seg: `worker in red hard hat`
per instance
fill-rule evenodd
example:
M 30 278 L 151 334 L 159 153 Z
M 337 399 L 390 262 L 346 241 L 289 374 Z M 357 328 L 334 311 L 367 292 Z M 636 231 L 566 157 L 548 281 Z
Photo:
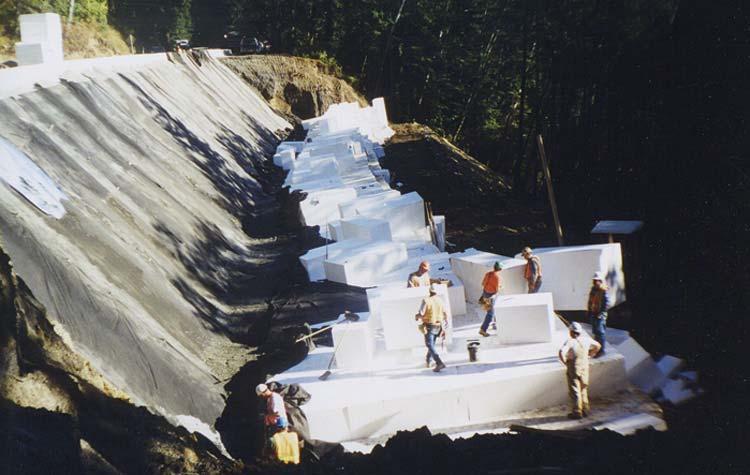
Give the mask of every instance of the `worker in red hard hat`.
M 422 261 L 419 266 L 418 270 L 408 275 L 407 287 L 425 287 L 429 286 L 432 282 L 429 273 L 430 267 L 430 263 L 427 261 Z

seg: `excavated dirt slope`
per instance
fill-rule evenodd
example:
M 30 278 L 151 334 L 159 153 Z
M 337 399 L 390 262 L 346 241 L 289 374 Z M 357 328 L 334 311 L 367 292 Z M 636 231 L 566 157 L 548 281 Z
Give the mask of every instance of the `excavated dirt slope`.
M 331 104 L 342 102 L 358 102 L 363 105 L 367 104 L 365 99 L 346 82 L 331 75 L 330 69 L 320 61 L 303 58 L 274 55 L 252 55 L 239 57 L 230 57 L 222 59 L 225 64 L 239 75 L 249 84 L 258 90 L 275 110 L 285 115 L 291 115 L 303 120 L 322 115 Z

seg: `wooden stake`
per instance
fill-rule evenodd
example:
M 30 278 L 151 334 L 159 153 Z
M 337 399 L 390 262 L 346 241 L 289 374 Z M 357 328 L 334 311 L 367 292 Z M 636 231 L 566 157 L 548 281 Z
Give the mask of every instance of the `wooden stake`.
M 538 134 L 537 139 L 539 156 L 541 161 L 546 183 L 554 220 L 555 224 L 555 229 L 559 247 L 564 245 L 563 233 L 560 221 L 551 178 L 551 175 L 546 157 L 542 135 Z

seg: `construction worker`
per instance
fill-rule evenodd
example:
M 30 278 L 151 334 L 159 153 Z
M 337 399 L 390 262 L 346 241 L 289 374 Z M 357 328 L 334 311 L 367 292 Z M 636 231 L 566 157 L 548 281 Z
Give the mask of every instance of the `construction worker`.
M 495 262 L 492 271 L 487 272 L 483 278 L 482 284 L 483 292 L 480 301 L 485 308 L 487 313 L 478 333 L 484 337 L 490 336 L 487 332 L 488 327 L 495 317 L 494 310 L 494 304 L 496 296 L 502 287 L 502 282 L 500 274 L 503 266 L 498 262 Z
M 590 408 L 588 396 L 589 372 L 589 358 L 600 350 L 601 345 L 584 334 L 581 325 L 577 322 L 573 322 L 569 327 L 570 338 L 563 344 L 558 353 L 559 360 L 567 367 L 567 380 L 572 407 L 572 411 L 567 416 L 572 419 L 580 419 L 588 415 Z
M 445 305 L 441 297 L 438 296 L 434 284 L 429 285 L 429 296 L 424 298 L 421 303 L 419 310 L 415 318 L 422 321 L 424 332 L 425 344 L 427 348 L 426 361 L 426 367 L 430 368 L 431 359 L 434 359 L 436 365 L 433 371 L 440 372 L 445 366 L 435 348 L 435 343 L 438 337 L 445 331 L 444 326 L 446 322 L 447 315 L 445 309 Z
M 422 261 L 419 266 L 418 270 L 410 274 L 408 278 L 407 285 L 408 288 L 415 287 L 425 287 L 430 285 L 431 281 L 429 273 L 430 267 L 430 263 L 427 261 Z
M 594 338 L 601 346 L 601 351 L 595 356 L 598 357 L 605 355 L 606 345 L 606 327 L 609 305 L 608 288 L 604 282 L 604 276 L 602 272 L 596 272 L 592 279 L 592 286 L 589 295 L 587 309 L 591 325 Z
M 264 420 L 266 426 L 269 430 L 269 435 L 276 432 L 287 428 L 288 422 L 286 410 L 283 399 L 280 394 L 270 390 L 267 385 L 260 383 L 256 388 L 256 394 L 260 397 L 266 399 L 266 414 Z
M 526 281 L 529 294 L 537 293 L 542 285 L 542 269 L 540 259 L 534 255 L 530 247 L 525 247 L 522 251 L 522 255 L 527 261 L 525 268 L 524 275 Z

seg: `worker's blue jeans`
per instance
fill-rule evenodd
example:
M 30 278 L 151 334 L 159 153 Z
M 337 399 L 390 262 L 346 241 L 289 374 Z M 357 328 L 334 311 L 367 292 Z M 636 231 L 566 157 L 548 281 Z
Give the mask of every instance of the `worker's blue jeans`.
M 591 319 L 592 331 L 594 338 L 597 342 L 601 344 L 600 354 L 604 354 L 606 345 L 606 325 L 607 317 L 592 316 Z
M 441 325 L 426 325 L 425 340 L 425 344 L 427 348 L 426 361 L 429 365 L 431 359 L 434 359 L 436 363 L 441 363 L 441 360 L 435 348 L 435 343 L 441 331 Z
M 486 314 L 483 322 L 481 326 L 481 330 L 486 332 L 487 329 L 495 316 L 494 309 L 495 295 L 484 291 L 483 290 L 482 297 L 486 299 L 490 299 L 491 304 L 489 309 Z

